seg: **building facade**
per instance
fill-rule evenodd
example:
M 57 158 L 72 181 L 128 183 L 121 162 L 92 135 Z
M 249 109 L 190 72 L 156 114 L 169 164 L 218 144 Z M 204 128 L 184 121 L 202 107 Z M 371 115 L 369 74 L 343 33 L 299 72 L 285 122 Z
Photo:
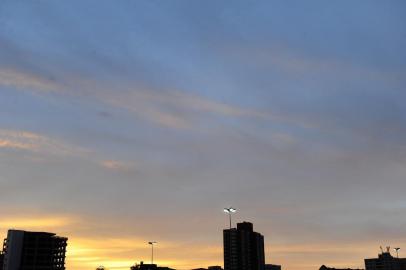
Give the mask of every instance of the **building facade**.
M 253 231 L 253 224 L 248 222 L 237 223 L 237 228 L 234 228 L 223 230 L 224 259 L 224 270 L 264 270 L 265 261 L 264 248 L 264 237 L 259 233 Z
M 365 266 L 366 270 L 406 270 L 406 258 L 401 258 L 393 257 L 390 253 L 388 247 L 388 250 L 378 255 L 378 258 L 366 259 L 365 260 Z
M 32 232 L 17 230 L 9 230 L 3 245 L 4 260 L 3 265 L 3 270 L 65 270 L 65 257 L 67 242 L 67 238 L 57 236 L 53 233 L 41 232 Z

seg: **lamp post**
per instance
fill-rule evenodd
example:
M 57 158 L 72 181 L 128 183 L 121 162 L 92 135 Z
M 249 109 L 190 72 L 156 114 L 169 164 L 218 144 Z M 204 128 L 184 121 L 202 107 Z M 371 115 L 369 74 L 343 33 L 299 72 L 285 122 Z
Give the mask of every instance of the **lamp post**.
M 229 223 L 230 229 L 232 228 L 231 217 L 232 213 L 235 213 L 236 211 L 236 209 L 232 207 L 228 207 L 230 208 L 224 208 L 223 212 L 224 211 L 226 213 L 228 213 L 229 217 Z
M 400 248 L 394 248 L 395 252 L 396 250 L 397 258 L 399 258 L 399 252 Z
M 154 254 L 154 245 L 158 243 L 155 241 L 151 241 L 147 243 L 150 245 L 151 245 L 151 253 L 152 251 L 151 256 L 151 264 L 153 264 Z

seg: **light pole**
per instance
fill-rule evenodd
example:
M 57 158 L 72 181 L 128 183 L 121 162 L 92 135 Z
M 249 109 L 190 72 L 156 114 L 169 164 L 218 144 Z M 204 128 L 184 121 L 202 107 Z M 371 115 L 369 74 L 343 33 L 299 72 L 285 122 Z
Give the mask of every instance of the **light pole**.
M 397 258 L 399 258 L 399 253 L 398 255 L 400 248 L 394 248 L 395 252 L 396 250 Z
M 228 213 L 229 217 L 229 224 L 231 230 L 232 227 L 231 218 L 231 214 L 236 212 L 236 209 L 232 207 L 228 207 L 230 208 L 224 208 L 223 212 L 224 211 L 226 213 Z
M 151 259 L 151 264 L 153 264 L 154 254 L 154 245 L 158 243 L 155 241 L 151 241 L 147 243 L 150 245 L 151 245 L 151 250 L 152 248 L 151 252 L 152 250 Z

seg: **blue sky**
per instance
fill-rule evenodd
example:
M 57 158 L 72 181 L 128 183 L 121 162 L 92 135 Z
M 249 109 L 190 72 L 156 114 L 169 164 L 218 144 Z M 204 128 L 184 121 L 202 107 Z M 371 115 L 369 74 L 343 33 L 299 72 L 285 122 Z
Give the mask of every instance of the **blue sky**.
M 235 221 L 252 220 L 256 229 L 265 235 L 268 261 L 282 264 L 289 269 L 314 269 L 322 264 L 335 266 L 362 267 L 364 257 L 376 255 L 380 245 L 405 245 L 406 203 L 404 196 L 406 169 L 406 92 L 406 6 L 403 1 L 254 1 L 247 2 L 191 1 L 6 1 L 0 2 L 0 203 L 5 206 L 0 211 L 5 221 L 0 224 L 3 235 L 9 227 L 52 230 L 70 237 L 69 269 L 93 269 L 101 263 L 112 269 L 127 269 L 130 262 L 149 259 L 149 248 L 142 243 L 153 239 L 161 243 L 156 260 L 183 269 L 211 264 L 222 264 L 221 229 L 228 224 L 220 209 L 230 205 L 239 209 Z M 107 253 L 113 248 L 119 249 L 113 254 Z M 103 237 L 112 241 L 99 242 Z

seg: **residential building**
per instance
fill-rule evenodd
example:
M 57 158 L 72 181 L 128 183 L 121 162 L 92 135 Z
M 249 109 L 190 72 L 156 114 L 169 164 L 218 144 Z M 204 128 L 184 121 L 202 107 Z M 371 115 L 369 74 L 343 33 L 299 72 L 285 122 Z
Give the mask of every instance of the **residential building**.
M 67 238 L 57 236 L 53 233 L 43 232 L 31 232 L 19 230 L 9 230 L 6 238 L 4 241 L 3 249 L 4 255 L 3 270 L 65 270 L 65 257 L 67 242 Z
M 237 223 L 237 228 L 227 229 L 223 230 L 224 258 L 224 270 L 264 270 L 265 261 L 264 248 L 264 237 L 259 233 L 253 231 L 253 224 L 249 222 Z

